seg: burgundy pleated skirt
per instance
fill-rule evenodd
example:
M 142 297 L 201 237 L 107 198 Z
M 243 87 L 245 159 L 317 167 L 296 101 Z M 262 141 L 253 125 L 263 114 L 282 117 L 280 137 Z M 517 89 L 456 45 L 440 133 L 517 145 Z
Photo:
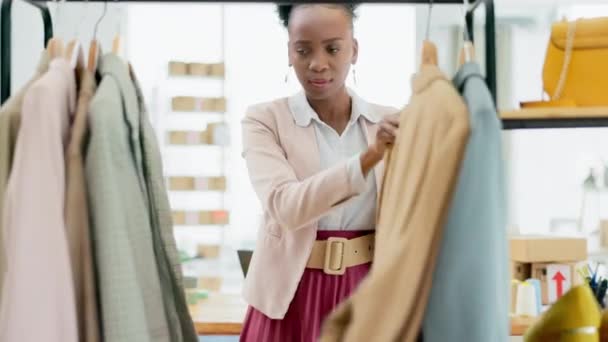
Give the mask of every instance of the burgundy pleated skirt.
M 318 340 L 323 321 L 335 308 L 353 292 L 369 271 L 371 263 L 349 267 L 343 275 L 327 275 L 322 270 L 306 268 L 301 279 L 294 297 L 284 318 L 280 320 L 271 319 L 252 307 L 249 307 L 239 341 L 248 342 L 312 342 Z M 351 239 L 369 234 L 374 231 L 317 231 L 317 240 L 326 240 L 330 237 L 340 237 Z

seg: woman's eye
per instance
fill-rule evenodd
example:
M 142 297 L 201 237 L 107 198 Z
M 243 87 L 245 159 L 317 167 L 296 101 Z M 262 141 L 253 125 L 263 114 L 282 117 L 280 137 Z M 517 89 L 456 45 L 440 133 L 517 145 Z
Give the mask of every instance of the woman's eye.
M 300 55 L 305 55 L 307 52 L 307 50 L 305 49 L 297 49 L 296 52 Z
M 334 54 L 338 53 L 339 52 L 339 48 L 335 47 L 329 47 L 328 50 L 329 53 Z

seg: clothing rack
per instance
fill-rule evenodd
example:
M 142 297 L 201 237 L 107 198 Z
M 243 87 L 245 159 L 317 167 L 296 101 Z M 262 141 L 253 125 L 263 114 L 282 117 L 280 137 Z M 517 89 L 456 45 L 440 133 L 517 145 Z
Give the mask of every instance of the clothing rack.
M 567 107 L 557 119 L 554 115 L 532 114 L 528 115 L 525 110 L 514 116 L 501 114 L 502 125 L 504 130 L 517 129 L 560 128 L 599 127 L 608 127 L 608 107 L 605 116 L 582 116 L 575 113 L 568 113 L 569 109 Z M 466 30 L 471 41 L 475 40 L 473 27 L 475 11 L 483 4 L 485 8 L 485 38 L 486 82 L 495 102 L 497 98 L 496 51 L 495 12 L 493 0 L 471 0 L 465 16 Z M 1 22 L 0 41 L 0 100 L 2 104 L 10 95 L 11 71 L 11 7 L 13 0 L 2 0 L 2 5 L 0 11 Z M 40 9 L 41 14 L 44 24 L 44 46 L 52 36 L 52 23 L 48 8 L 46 4 L 47 0 L 22 0 Z M 113 2 L 130 2 L 134 3 L 151 2 L 182 3 L 239 2 L 250 3 L 257 2 L 275 3 L 275 1 L 265 0 L 174 0 L 109 0 Z M 427 5 L 431 3 L 435 5 L 456 5 L 463 6 L 466 1 L 460 0 L 380 0 L 384 3 L 394 3 Z M 80 2 L 84 1 L 99 2 L 108 2 L 108 0 L 62 0 L 70 2 Z M 311 0 L 289 0 L 282 3 L 307 3 Z M 325 0 L 324 3 L 342 3 L 345 1 L 333 0 Z M 355 1 L 362 4 L 367 1 Z
M 475 9 L 482 3 L 486 6 L 486 16 L 485 33 L 487 38 L 485 51 L 486 55 L 487 74 L 486 81 L 495 101 L 496 99 L 496 66 L 494 5 L 493 0 L 477 0 L 471 4 L 467 12 L 467 30 L 472 33 L 473 18 Z M 0 45 L 2 62 L 2 67 L 0 71 L 1 100 L 2 104 L 10 95 L 11 62 L 10 57 L 12 47 L 10 38 L 11 34 L 11 23 L 10 21 L 12 0 L 2 0 L 2 9 L 1 13 L 2 25 Z M 27 2 L 41 9 L 43 19 L 45 26 L 45 45 L 52 35 L 52 24 L 48 9 L 45 3 L 47 0 L 29 0 Z M 385 0 L 384 3 L 394 3 L 427 4 L 431 3 L 436 4 L 454 4 L 463 5 L 463 0 Z M 219 2 L 211 0 L 180 0 L 176 1 L 166 0 L 115 0 L 111 2 L 165 2 L 169 3 L 186 2 Z M 266 0 L 257 1 L 249 0 L 227 0 L 221 2 L 275 2 Z M 303 3 L 311 1 L 283 1 L 286 3 Z M 345 1 L 328 0 L 323 2 L 330 3 L 337 3 Z M 84 0 L 65 0 L 69 2 L 79 2 Z M 105 0 L 90 0 L 96 2 L 102 2 Z M 471 33 L 471 41 L 473 37 Z
M 4 103 L 10 95 L 11 91 L 12 41 L 11 37 L 12 29 L 12 0 L 2 0 L 0 11 L 0 103 Z M 43 41 L 45 48 L 47 43 L 53 35 L 52 21 L 48 7 L 45 2 L 37 2 L 28 0 L 23 1 L 39 9 L 43 21 L 44 29 L 44 34 Z

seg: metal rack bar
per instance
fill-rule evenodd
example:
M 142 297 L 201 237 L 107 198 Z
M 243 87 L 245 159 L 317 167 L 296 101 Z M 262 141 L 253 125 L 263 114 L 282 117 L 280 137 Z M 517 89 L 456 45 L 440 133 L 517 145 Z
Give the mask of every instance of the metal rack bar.
M 0 11 L 0 103 L 4 103 L 10 95 L 11 91 L 12 41 L 12 0 L 2 0 Z M 47 43 L 53 35 L 52 20 L 46 3 L 41 3 L 25 0 L 25 2 L 39 9 L 43 21 L 44 29 L 43 43 L 45 47 Z

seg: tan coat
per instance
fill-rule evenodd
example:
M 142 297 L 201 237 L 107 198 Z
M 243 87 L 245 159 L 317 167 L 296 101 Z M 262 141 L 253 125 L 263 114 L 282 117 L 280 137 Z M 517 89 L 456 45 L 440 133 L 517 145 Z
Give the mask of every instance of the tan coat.
M 79 334 L 79 340 L 83 342 L 95 342 L 100 341 L 100 324 L 98 316 L 98 306 L 96 294 L 96 285 L 94 264 L 92 256 L 86 181 L 85 177 L 83 153 L 88 135 L 88 116 L 89 104 L 96 90 L 94 75 L 87 71 L 82 72 L 75 115 L 71 130 L 71 136 L 66 155 L 66 199 L 65 208 L 66 234 L 69 246 L 76 299 Z
M 413 80 L 413 94 L 408 105 L 401 114 L 399 135 L 394 147 L 387 155 L 384 183 L 381 194 L 376 239 L 375 259 L 370 273 L 350 299 L 344 303 L 329 317 L 324 326 L 321 342 L 346 341 L 351 342 L 366 341 L 415 341 L 419 334 L 429 293 L 443 228 L 457 179 L 469 131 L 469 121 L 466 107 L 458 93 L 437 67 L 427 66 Z

